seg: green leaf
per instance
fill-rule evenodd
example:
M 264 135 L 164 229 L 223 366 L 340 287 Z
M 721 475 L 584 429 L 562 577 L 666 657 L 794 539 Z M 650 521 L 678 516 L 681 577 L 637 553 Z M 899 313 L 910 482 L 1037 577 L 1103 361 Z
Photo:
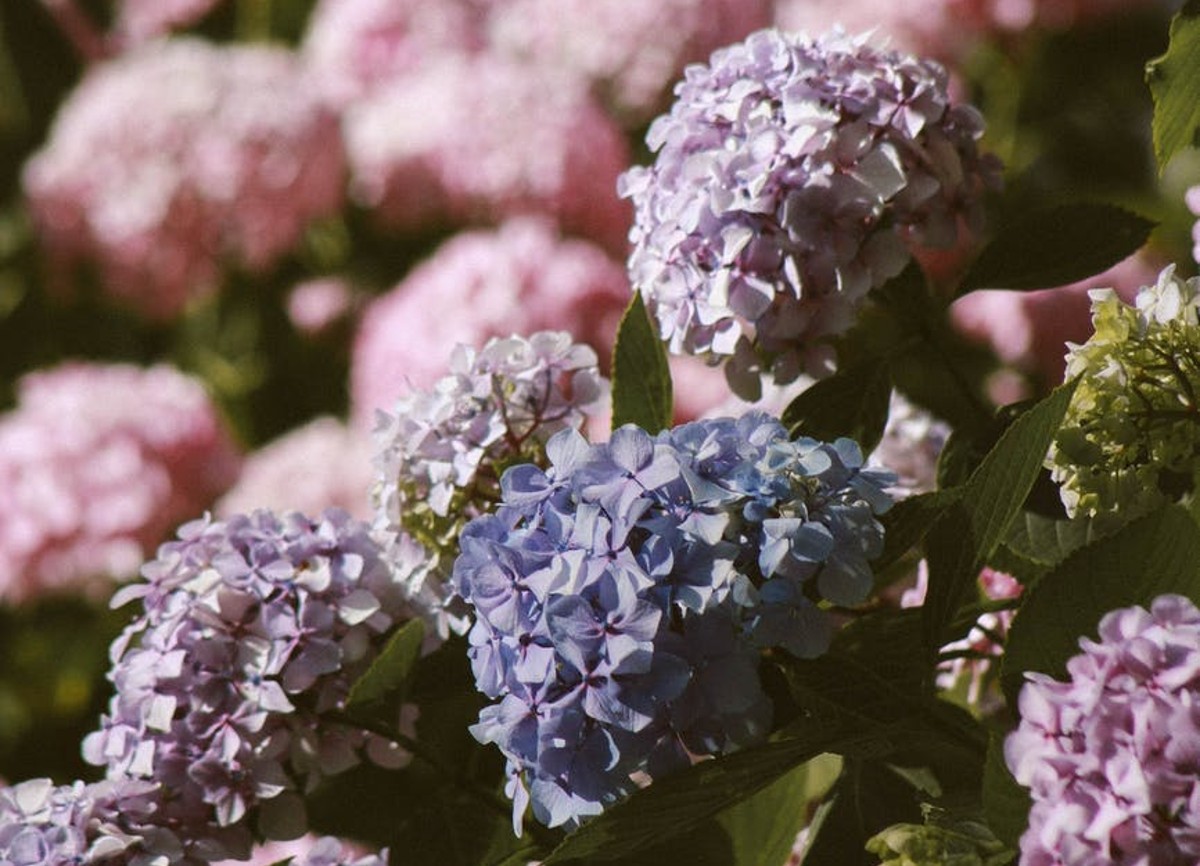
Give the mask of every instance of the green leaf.
M 932 652 L 943 644 L 944 630 L 974 586 L 980 571 L 1006 534 L 1042 470 L 1044 459 L 1053 438 L 1058 430 L 1076 386 L 1073 381 L 1060 387 L 1013 422 L 963 486 L 960 498 L 941 515 L 926 537 L 925 546 L 930 573 L 929 588 L 925 604 L 925 644 Z
M 1003 736 L 994 733 L 990 740 L 985 764 L 982 797 L 984 812 L 989 827 L 1008 848 L 1016 850 L 1019 846 L 1019 839 L 1027 827 L 1031 800 L 1028 790 L 1018 784 L 1007 767 L 1003 755 Z
M 891 386 L 887 362 L 880 357 L 851 366 L 815 383 L 795 398 L 782 414 L 782 421 L 794 437 L 806 436 L 823 441 L 831 441 L 844 436 L 857 442 L 864 453 L 870 453 L 879 442 L 888 418 Z
M 823 753 L 873 754 L 893 748 L 887 732 L 880 731 L 866 734 L 819 722 L 797 727 L 795 735 L 740 751 L 716 760 L 705 761 L 657 781 L 607 810 L 565 839 L 544 862 L 544 866 L 569 863 L 618 861 L 660 842 L 689 833 L 724 810 L 752 796 L 799 765 Z
M 916 791 L 894 771 L 879 762 L 848 761 L 841 777 L 834 788 L 818 822 L 814 821 L 803 861 L 806 866 L 866 866 L 879 863 L 879 858 L 868 853 L 864 845 L 872 836 L 895 823 L 921 823 L 921 814 Z
M 528 856 L 529 842 L 514 836 L 510 818 L 487 809 L 468 796 L 447 787 L 430 790 L 418 806 L 403 816 L 393 816 L 399 828 L 389 843 L 393 857 L 407 866 L 476 866 L 506 861 L 521 852 Z
M 1200 131 L 1200 0 L 1189 0 L 1171 23 L 1167 53 L 1146 65 L 1146 77 L 1154 102 L 1154 111 L 1152 125 L 1155 154 L 1161 174 L 1177 151 L 1197 145 Z
M 875 571 L 879 572 L 899 559 L 920 542 L 937 519 L 956 502 L 961 494 L 959 488 L 934 491 L 909 497 L 897 502 L 880 518 L 885 530 L 885 548 L 880 557 L 871 563 Z
M 665 350 L 650 320 L 640 293 L 636 291 L 621 320 L 614 348 L 612 398 L 613 411 L 612 426 L 614 430 L 625 424 L 632 423 L 653 434 L 671 426 L 673 414 L 672 384 Z
M 1156 223 L 1116 206 L 1096 203 L 1074 203 L 1020 213 L 1018 218 L 1003 227 L 971 266 L 959 289 L 959 295 L 978 289 L 1002 289 L 1025 290 L 1053 288 L 1078 281 L 1102 272 L 1129 256 L 1144 244 Z
M 344 710 L 347 716 L 363 722 L 392 728 L 397 724 L 400 705 L 403 701 L 410 676 L 419 658 L 424 636 L 424 626 L 422 620 L 414 618 L 400 627 L 368 669 L 352 686 Z
M 1001 668 L 1001 683 L 1013 704 L 1026 671 L 1038 671 L 1060 679 L 1066 678 L 1066 660 L 1079 652 L 1078 641 L 1081 636 L 1095 637 L 1097 625 L 1106 612 L 1136 604 L 1146 606 L 1158 595 L 1175 592 L 1200 602 L 1200 529 L 1183 508 L 1170 506 L 1129 524 L 1108 536 L 1075 551 L 1031 589 L 1010 629 Z
M 1049 566 L 1056 565 L 1077 549 L 1097 539 L 1100 534 L 1091 518 L 1083 516 L 1072 519 L 1058 519 L 1048 517 L 1026 510 L 1014 524 L 1005 541 L 1005 546 L 1018 556 L 1037 564 Z
M 786 862 L 799 833 L 807 823 L 807 802 L 811 783 L 809 769 L 814 762 L 807 762 L 789 772 L 753 796 L 722 812 L 717 818 L 717 823 L 728 833 L 734 859 L 726 862 L 731 866 L 780 866 Z

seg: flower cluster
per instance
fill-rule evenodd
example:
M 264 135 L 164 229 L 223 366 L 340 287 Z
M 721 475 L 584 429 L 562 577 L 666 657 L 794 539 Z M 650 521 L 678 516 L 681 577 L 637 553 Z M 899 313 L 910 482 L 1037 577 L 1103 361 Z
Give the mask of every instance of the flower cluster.
M 607 408 L 608 383 L 598 372 L 596 354 L 587 346 L 574 343 L 565 332 L 538 332 L 529 337 L 493 338 L 478 351 L 460 344 L 453 353 L 450 372 L 429 391 L 415 391 L 399 399 L 391 412 L 378 412 L 375 432 L 377 481 L 374 490 L 379 527 L 391 533 L 408 534 L 426 547 L 431 573 L 442 556 L 452 556 L 463 524 L 500 499 L 499 479 L 507 466 L 527 462 L 544 463 L 546 441 L 561 429 L 580 429 L 588 417 Z M 445 595 L 438 586 L 410 587 L 416 596 L 432 601 Z
M 110 678 L 117 690 L 100 728 L 84 741 L 84 758 L 107 769 L 109 779 L 148 779 L 167 790 L 154 821 L 195 843 L 229 856 L 248 850 L 247 815 L 257 811 L 259 832 L 267 838 L 292 838 L 305 830 L 303 804 L 296 792 L 356 763 L 363 748 L 375 762 L 396 764 L 408 759 L 394 744 L 319 717 L 342 706 L 350 686 L 375 657 L 382 634 L 410 614 L 401 584 L 364 525 L 333 509 L 314 521 L 297 513 L 280 516 L 264 511 L 218 523 L 207 519 L 184 525 L 177 541 L 162 545 L 157 559 L 143 567 L 146 582 L 124 588 L 114 599 L 114 606 L 140 597 L 144 610 L 113 644 Z
M 1159 864 L 1200 862 L 1200 729 L 1196 713 L 1200 659 L 1200 611 L 1183 596 L 1167 595 L 1156 598 L 1148 611 L 1136 606 L 1110 612 L 1099 623 L 1099 642 L 1080 639 L 1081 653 L 1067 662 L 1070 682 L 1059 682 L 1043 674 L 1029 673 L 1019 697 L 1021 723 L 1005 742 L 1005 758 L 1018 783 L 1030 787 L 1033 800 L 1028 829 L 1021 839 L 1022 863 L 1031 866 L 1056 863 Z
M 248 455 L 236 484 L 219 499 L 213 509 L 218 516 L 229 516 L 261 509 L 318 513 L 328 508 L 340 508 L 361 519 L 369 518 L 371 511 L 370 489 L 374 479 L 371 467 L 371 444 L 368 436 L 330 416 L 323 416 L 289 432 Z
M 237 478 L 240 458 L 231 437 L 202 385 L 172 368 L 72 363 L 28 375 L 19 382 L 17 409 L 0 418 L 0 599 L 17 602 L 46 591 L 69 589 L 108 591 L 111 579 L 133 577 L 144 558 L 176 525 L 207 506 Z
M 557 434 L 546 447 L 552 467 L 514 466 L 502 478 L 503 503 L 495 513 L 477 518 L 464 530 L 453 576 L 455 590 L 474 607 L 477 619 L 468 638 L 478 689 L 499 702 L 484 709 L 473 732 L 480 741 L 497 743 L 508 760 L 516 822 L 531 798 L 536 819 L 552 826 L 577 823 L 634 789 L 633 773 L 655 777 L 688 763 L 691 755 L 725 752 L 765 735 L 773 711 L 756 675 L 759 649 L 778 645 L 803 658 L 822 654 L 832 634 L 828 615 L 810 600 L 810 593 L 844 606 L 860 603 L 872 588 L 869 560 L 882 550 L 882 528 L 874 516 L 891 504 L 883 488 L 893 477 L 864 467 L 857 446 L 847 439 L 830 445 L 810 440 L 790 441 L 781 423 L 761 413 L 695 422 L 652 436 L 630 424 L 614 432 L 610 443 L 589 446 L 574 430 Z
M 115 12 L 114 30 L 119 42 L 124 45 L 139 44 L 168 33 L 172 30 L 193 25 L 221 4 L 224 0 L 118 0 Z
M 380 89 L 444 55 L 470 52 L 480 47 L 481 41 L 476 20 L 479 10 L 473 7 L 473 0 L 320 0 L 310 18 L 301 50 L 315 82 L 327 100 L 342 108 Z
M 9 866 L 41 864 L 53 865 L 103 862 L 112 866 L 160 866 L 167 863 L 186 863 L 199 864 L 200 860 L 184 859 L 184 846 L 167 828 L 154 825 L 153 819 L 160 796 L 157 785 L 137 780 L 127 780 L 86 785 L 82 782 L 56 787 L 49 778 L 28 780 L 12 787 L 0 787 L 0 862 Z
M 1097 515 L 1117 512 L 1134 516 L 1162 502 L 1172 490 L 1185 489 L 1200 445 L 1199 404 L 1196 394 L 1200 386 L 1200 278 L 1180 279 L 1171 264 L 1161 272 L 1155 284 L 1141 288 L 1132 306 L 1123 303 L 1111 288 L 1091 291 L 1094 334 L 1082 345 L 1068 344 L 1067 377 L 1080 381 L 1047 460 L 1069 514 Z
M 265 269 L 294 247 L 312 220 L 335 213 L 343 202 L 344 162 L 337 120 L 305 85 L 297 60 L 286 51 L 258 46 L 213 46 L 195 39 L 156 41 L 93 69 L 61 109 L 47 145 L 26 164 L 23 183 L 40 237 L 64 269 L 80 261 L 96 267 L 109 294 L 151 318 L 169 318 L 178 315 L 190 298 L 214 289 L 227 259 L 253 270 Z
M 388 293 L 367 307 L 356 337 L 352 361 L 352 405 L 359 424 L 370 426 L 376 410 L 389 408 L 405 387 L 430 388 L 446 373 L 447 348 L 459 343 L 478 346 L 490 338 L 544 330 L 566 330 L 588 345 L 610 346 L 629 295 L 629 283 L 622 267 L 593 245 L 578 239 L 563 239 L 550 223 L 531 218 L 509 220 L 498 229 L 465 232 L 448 241 Z
M 496 222 L 521 214 L 539 213 L 553 216 L 565 230 L 594 240 L 612 250 L 624 252 L 630 209 L 614 192 L 618 177 L 629 164 L 628 147 L 617 126 L 592 99 L 582 81 L 545 68 L 531 67 L 491 54 L 448 56 L 420 68 L 348 108 L 344 120 L 347 155 L 352 170 L 351 193 L 391 226 L 407 230 L 432 223 Z
M 1118 15 L 1138 7 L 1152 6 L 1158 0 L 776 0 L 776 23 L 785 29 L 818 31 L 840 24 L 854 31 L 875 28 L 908 49 L 938 57 L 961 60 L 982 40 L 1035 28 L 1064 29 L 1106 16 Z
M 486 33 L 493 48 L 574 72 L 593 84 L 607 106 L 628 123 L 644 123 L 660 110 L 671 84 L 688 63 L 704 60 L 717 47 L 742 38 L 771 22 L 769 0 L 671 0 L 652 3 L 631 3 L 618 0 L 505 0 L 492 4 Z
M 756 394 L 759 365 L 777 382 L 790 382 L 813 360 L 807 353 L 817 342 L 846 330 L 866 293 L 903 269 L 915 247 L 951 247 L 960 241 L 963 228 L 980 222 L 982 192 L 997 181 L 997 164 L 976 152 L 983 122 L 974 108 L 950 104 L 945 71 L 935 63 L 873 48 L 863 38 L 834 34 L 819 39 L 767 30 L 715 53 L 709 66 L 692 66 L 676 89 L 675 107 L 652 124 L 646 142 L 658 153 L 653 167 L 637 167 L 622 176 L 622 194 L 633 199 L 636 211 L 629 267 L 634 285 L 642 290 L 672 351 L 732 360 L 727 372 L 736 392 Z

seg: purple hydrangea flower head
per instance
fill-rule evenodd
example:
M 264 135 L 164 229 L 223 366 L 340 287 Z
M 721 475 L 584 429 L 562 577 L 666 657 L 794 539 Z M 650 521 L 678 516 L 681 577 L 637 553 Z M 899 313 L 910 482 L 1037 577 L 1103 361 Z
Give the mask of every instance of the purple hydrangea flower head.
M 136 780 L 108 781 L 92 784 L 80 782 L 56 787 L 50 779 L 33 779 L 10 787 L 0 787 L 0 862 L 8 866 L 72 866 L 102 862 L 114 866 L 164 866 L 168 864 L 198 865 L 204 861 L 191 855 L 169 830 L 154 824 L 154 814 L 161 796 L 156 784 Z
M 816 360 L 818 343 L 847 329 L 867 293 L 901 271 L 916 247 L 951 247 L 980 222 L 982 193 L 998 179 L 997 164 L 976 151 L 983 121 L 973 107 L 949 104 L 946 72 L 936 63 L 871 47 L 865 38 L 835 32 L 820 39 L 765 30 L 713 54 L 710 64 L 689 66 L 672 110 L 652 123 L 646 142 L 658 154 L 652 167 L 636 167 L 622 176 L 621 193 L 632 199 L 636 210 L 629 267 L 633 284 L 643 292 L 672 351 L 725 360 L 733 389 L 746 396 L 757 393 L 759 367 L 777 382 L 789 382 Z
M 1148 610 L 1137 606 L 1109 612 L 1099 623 L 1099 641 L 1080 639 L 1081 653 L 1068 661 L 1069 682 L 1060 682 L 1040 673 L 1028 673 L 1019 700 L 1021 723 L 1005 742 L 1005 758 L 1017 781 L 1031 789 L 1033 802 L 1028 829 L 1021 839 L 1022 865 L 1035 866 L 1063 863 L 1128 864 L 1200 863 L 1200 719 L 1197 712 L 1200 684 L 1200 610 L 1186 597 L 1168 594 L 1155 599 Z
M 322 777 L 356 764 L 362 751 L 380 763 L 406 759 L 393 745 L 358 730 L 319 720 L 322 714 L 340 709 L 354 680 L 372 661 L 387 630 L 411 615 L 402 576 L 395 574 L 366 525 L 333 508 L 316 519 L 261 511 L 216 522 L 207 518 L 187 524 L 142 571 L 146 582 L 124 588 L 113 600 L 116 605 L 139 597 L 144 610 L 112 645 L 114 696 L 98 730 L 84 741 L 85 758 L 106 768 L 109 779 L 147 779 L 169 791 L 155 820 L 191 840 L 201 840 L 220 853 L 245 845 L 247 816 L 257 812 L 259 832 L 268 838 L 289 838 L 304 831 L 303 805 L 297 792 L 312 788 Z
M 894 476 L 865 467 L 853 442 L 790 441 L 781 423 L 760 412 L 743 416 L 699 421 L 653 436 L 629 424 L 614 432 L 609 443 L 590 445 L 574 430 L 561 431 L 547 443 L 548 470 L 527 464 L 512 467 L 501 478 L 502 503 L 495 512 L 475 518 L 463 531 L 453 574 L 454 589 L 476 610 L 469 650 L 479 689 L 497 702 L 483 710 L 473 732 L 480 741 L 497 743 L 509 761 L 517 826 L 528 799 L 538 820 L 551 825 L 576 824 L 634 789 L 633 774 L 659 775 L 686 765 L 694 755 L 721 753 L 754 741 L 768 730 L 772 709 L 757 677 L 758 650 L 775 645 L 809 658 L 826 650 L 832 629 L 826 615 L 809 598 L 814 592 L 841 605 L 861 602 L 871 587 L 869 560 L 882 550 L 882 529 L 875 516 L 891 502 L 882 490 Z
M 478 350 L 460 344 L 453 352 L 450 372 L 429 391 L 415 390 L 398 400 L 391 412 L 378 412 L 375 432 L 377 480 L 374 488 L 379 528 L 386 533 L 411 535 L 436 558 L 453 556 L 463 524 L 500 498 L 499 479 L 505 468 L 519 462 L 545 463 L 545 442 L 561 429 L 579 429 L 590 415 L 607 409 L 608 383 L 598 372 L 596 353 L 588 346 L 574 342 L 566 332 L 544 331 L 525 337 L 494 338 Z M 411 588 L 416 596 L 442 597 L 436 566 L 423 573 L 424 586 Z

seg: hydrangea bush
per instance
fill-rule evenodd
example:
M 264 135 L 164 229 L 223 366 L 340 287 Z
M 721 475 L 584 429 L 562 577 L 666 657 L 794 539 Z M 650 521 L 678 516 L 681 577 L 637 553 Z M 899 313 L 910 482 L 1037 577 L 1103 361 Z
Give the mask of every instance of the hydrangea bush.
M 620 863 L 1173 866 L 1197 861 L 1200 501 L 1197 329 L 1197 4 L 1155 0 L 942 2 L 912 18 L 911 3 L 837 10 L 879 26 L 872 34 L 826 28 L 827 3 L 564 4 L 552 21 L 542 0 L 303 0 L 95 4 L 50 0 L 0 11 L 0 154 L 0 259 L 0 866 L 201 866 L 215 862 L 441 866 Z M 805 14 L 809 33 L 751 29 Z M 948 20 L 962 39 L 933 44 Z

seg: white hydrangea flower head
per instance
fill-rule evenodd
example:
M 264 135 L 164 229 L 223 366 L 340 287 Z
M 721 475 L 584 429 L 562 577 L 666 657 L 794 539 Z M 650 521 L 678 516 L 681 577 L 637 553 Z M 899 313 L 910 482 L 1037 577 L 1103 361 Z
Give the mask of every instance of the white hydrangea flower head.
M 1200 401 L 1200 278 L 1181 279 L 1171 264 L 1160 273 L 1156 282 L 1139 290 L 1133 305 L 1124 304 L 1112 289 L 1096 289 L 1091 292 L 1094 333 L 1083 345 L 1068 344 L 1067 377 L 1080 381 L 1047 461 L 1068 513 L 1095 516 L 1111 512 L 1133 516 L 1171 498 L 1185 476 L 1190 478 L 1200 446 Z
M 429 391 L 415 390 L 399 399 L 391 412 L 378 412 L 374 439 L 377 476 L 373 492 L 378 532 L 400 539 L 392 555 L 407 560 L 426 556 L 434 565 L 420 572 L 420 586 L 410 586 L 410 594 L 427 601 L 441 592 L 442 568 L 449 569 L 462 525 L 500 499 L 500 476 L 509 465 L 526 462 L 545 463 L 545 441 L 564 428 L 581 429 L 588 417 L 607 410 L 608 382 L 599 373 L 595 351 L 560 331 L 542 331 L 526 337 L 493 338 L 479 350 L 460 344 L 453 351 L 450 372 Z M 442 618 L 435 623 L 440 630 L 458 625 Z

